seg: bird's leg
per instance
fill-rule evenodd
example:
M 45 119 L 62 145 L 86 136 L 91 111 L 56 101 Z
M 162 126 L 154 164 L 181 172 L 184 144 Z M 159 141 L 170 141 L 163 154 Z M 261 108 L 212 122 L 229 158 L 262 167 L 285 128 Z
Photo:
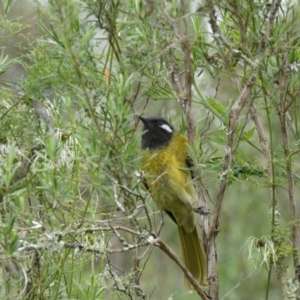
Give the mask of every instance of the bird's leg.
M 193 211 L 198 214 L 202 215 L 206 215 L 210 213 L 210 210 L 208 209 L 204 206 L 200 206 L 196 208 L 193 208 Z

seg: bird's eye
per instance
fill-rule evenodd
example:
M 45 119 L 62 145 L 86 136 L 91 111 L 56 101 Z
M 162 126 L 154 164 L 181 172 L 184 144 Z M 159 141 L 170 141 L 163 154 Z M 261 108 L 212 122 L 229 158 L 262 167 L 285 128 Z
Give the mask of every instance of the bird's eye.
M 162 126 L 163 124 L 163 122 L 162 121 L 158 121 L 157 124 L 158 126 Z

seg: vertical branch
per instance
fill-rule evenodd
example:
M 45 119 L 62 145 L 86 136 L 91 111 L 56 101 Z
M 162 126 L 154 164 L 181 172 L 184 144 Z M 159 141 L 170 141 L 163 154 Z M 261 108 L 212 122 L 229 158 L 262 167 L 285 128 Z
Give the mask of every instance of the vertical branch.
M 188 26 L 185 14 L 185 0 L 180 0 L 181 8 L 181 14 L 183 18 L 183 33 L 184 37 L 182 40 L 182 47 L 184 52 L 185 86 L 185 97 L 181 99 L 181 107 L 184 112 L 186 120 L 187 132 L 188 138 L 190 143 L 194 142 L 195 136 L 195 127 L 191 113 L 192 95 L 192 74 L 193 70 L 192 69 L 191 60 L 190 45 L 188 39 Z
M 249 79 L 247 83 L 244 87 L 239 98 L 233 106 L 230 111 L 229 118 L 228 131 L 226 143 L 224 151 L 225 152 L 224 156 L 220 183 L 215 207 L 212 219 L 211 228 L 209 238 L 214 237 L 217 229 L 218 231 L 220 213 L 223 199 L 227 185 L 227 181 L 234 153 L 234 138 L 239 117 L 242 110 L 245 106 L 250 96 L 250 93 L 257 75 L 257 68 L 254 68 L 253 72 Z
M 233 106 L 230 111 L 228 128 L 227 139 L 224 151 L 225 151 L 221 175 L 221 179 L 218 192 L 215 206 L 211 221 L 210 229 L 208 237 L 208 279 L 210 291 L 210 295 L 215 299 L 219 299 L 219 281 L 217 269 L 217 260 L 215 240 L 219 230 L 219 221 L 222 204 L 226 189 L 227 185 L 228 177 L 234 153 L 237 148 L 234 139 L 239 117 L 242 110 L 246 105 L 250 97 L 250 93 L 254 83 L 257 74 L 257 70 L 255 68 L 252 75 L 243 89 L 240 96 L 237 101 Z
M 264 57 L 271 31 L 273 27 L 275 18 L 277 14 L 281 1 L 278 0 L 273 2 L 272 8 L 270 10 L 265 32 L 261 39 L 260 46 L 258 51 L 256 60 L 252 62 L 248 59 L 246 63 L 250 64 L 252 70 L 246 84 L 245 84 L 239 97 L 232 107 L 229 113 L 229 120 L 227 138 L 224 150 L 223 167 L 222 165 L 221 177 L 215 206 L 211 221 L 210 231 L 208 238 L 208 263 L 209 261 L 208 278 L 210 291 L 210 295 L 215 299 L 219 299 L 218 291 L 219 287 L 218 274 L 216 264 L 216 258 L 215 239 L 218 233 L 219 227 L 219 219 L 223 201 L 227 185 L 229 172 L 231 167 L 233 157 L 237 148 L 236 146 L 239 141 L 235 141 L 235 134 L 239 118 L 243 108 L 249 103 L 250 94 L 258 74 L 259 67 Z M 218 24 L 213 0 L 207 0 L 207 4 L 210 10 L 209 16 L 210 18 L 209 22 L 211 26 L 213 33 L 218 39 L 218 44 L 230 48 L 222 35 Z
M 272 173 L 270 179 L 270 186 L 271 184 L 270 192 L 270 196 L 271 218 L 271 227 L 272 225 L 271 234 L 272 242 L 274 242 L 274 234 L 275 230 L 278 225 L 276 213 L 277 202 L 276 197 L 276 189 L 275 172 L 274 151 L 274 147 L 273 134 L 271 122 L 271 115 L 266 98 L 267 97 L 264 97 L 264 101 L 267 120 L 269 131 L 270 147 L 271 171 Z M 273 264 L 270 264 L 270 267 L 268 271 L 267 283 L 266 294 L 265 299 L 268 299 L 271 281 L 271 277 Z
M 181 108 L 183 110 L 185 117 L 187 131 L 187 135 L 190 143 L 194 142 L 195 136 L 195 127 L 192 116 L 191 112 L 192 98 L 192 84 L 193 72 L 191 62 L 190 44 L 188 38 L 188 25 L 186 17 L 185 0 L 180 0 L 180 16 L 183 20 L 183 31 L 181 35 L 175 21 L 167 12 L 165 8 L 166 6 L 163 1 L 163 7 L 162 11 L 174 33 L 175 36 L 181 44 L 184 54 L 184 82 L 183 84 L 180 75 L 179 76 L 180 71 L 176 62 L 175 61 L 174 54 L 172 49 L 169 50 L 170 60 L 172 60 L 168 62 L 168 66 L 170 73 L 173 86 L 176 91 L 178 95 Z
M 242 110 L 247 103 L 253 86 L 258 74 L 259 66 L 264 56 L 270 34 L 274 24 L 274 21 L 281 3 L 281 0 L 273 1 L 273 5 L 270 11 L 267 24 L 265 33 L 261 40 L 261 45 L 258 52 L 258 57 L 255 62 L 252 63 L 252 70 L 251 74 L 240 95 L 238 99 L 230 110 L 229 117 L 228 132 L 227 139 L 224 151 L 225 153 L 224 157 L 222 170 L 221 175 L 221 180 L 218 191 L 216 204 L 212 219 L 211 229 L 209 238 L 213 237 L 217 231 L 219 222 L 219 217 L 221 209 L 222 202 L 226 188 L 228 175 L 232 160 L 233 156 L 234 136 L 236 129 L 238 119 Z M 214 32 L 221 32 L 217 23 L 217 20 L 215 16 L 214 4 L 212 0 L 208 0 L 207 3 L 211 10 L 210 15 L 210 24 Z
M 299 241 L 298 237 L 296 219 L 297 221 L 297 214 L 295 196 L 294 183 L 292 161 L 292 157 L 290 149 L 289 136 L 286 117 L 287 113 L 286 102 L 286 92 L 287 86 L 286 77 L 287 76 L 283 75 L 280 81 L 280 104 L 277 108 L 281 126 L 282 137 L 284 154 L 285 156 L 285 165 L 287 174 L 288 186 L 288 190 L 290 210 L 290 220 L 292 224 L 291 227 L 291 236 L 293 247 L 293 249 L 298 249 L 299 245 Z M 298 251 L 294 251 L 293 258 L 295 268 L 299 262 L 299 258 L 297 252 Z
M 254 105 L 252 104 L 250 109 L 251 117 L 255 125 L 262 151 L 266 161 L 266 170 L 267 168 L 268 177 L 270 180 L 270 182 L 273 182 L 273 166 L 271 162 L 271 155 L 269 147 L 267 138 L 262 124 L 259 118 L 256 110 Z M 272 188 L 271 186 L 270 193 L 272 199 Z
M 266 162 L 266 166 L 268 174 L 270 185 L 270 205 L 272 208 L 272 227 L 274 227 L 275 219 L 276 194 L 276 187 L 274 179 L 275 178 L 274 173 L 273 146 L 272 130 L 270 133 L 270 138 L 271 150 L 270 150 L 266 136 L 262 125 L 259 118 L 256 110 L 253 104 L 252 104 L 250 109 L 251 117 L 255 125 L 259 140 Z M 268 277 L 266 295 L 266 299 L 268 299 L 269 290 L 270 288 L 270 284 L 272 265 L 271 265 L 268 271 Z M 266 111 L 268 123 L 270 123 L 270 115 L 267 105 L 266 106 Z M 269 127 L 271 131 L 270 124 Z

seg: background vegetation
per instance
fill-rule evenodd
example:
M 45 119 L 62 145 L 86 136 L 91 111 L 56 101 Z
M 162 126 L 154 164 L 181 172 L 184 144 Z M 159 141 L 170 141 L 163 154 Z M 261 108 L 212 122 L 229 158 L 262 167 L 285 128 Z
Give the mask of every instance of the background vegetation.
M 299 114 L 300 72 L 299 5 L 294 1 L 234 1 L 212 0 L 193 2 L 181 0 L 159 1 L 107 0 L 51 0 L 47 2 L 2 0 L 0 24 L 1 36 L 0 72 L 1 76 L 0 104 L 0 259 L 2 268 L 0 290 L 1 299 L 290 299 L 299 299 L 298 219 L 296 206 L 299 195 Z M 198 219 L 208 254 L 209 288 L 195 286 L 196 292 L 190 294 L 184 289 L 183 276 L 185 270 L 176 254 L 180 252 L 175 225 L 159 212 L 141 183 L 139 143 L 141 132 L 136 116 L 154 114 L 168 117 L 177 129 L 186 134 L 191 142 L 190 154 L 195 163 L 200 203 L 210 208 L 211 214 Z

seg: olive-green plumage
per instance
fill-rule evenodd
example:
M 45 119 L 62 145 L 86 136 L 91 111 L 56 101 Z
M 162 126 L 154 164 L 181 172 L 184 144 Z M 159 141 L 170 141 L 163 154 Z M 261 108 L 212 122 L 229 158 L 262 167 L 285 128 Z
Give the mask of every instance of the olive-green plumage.
M 183 261 L 186 267 L 201 285 L 207 285 L 206 276 L 206 256 L 199 239 L 197 229 L 193 207 L 197 207 L 198 202 L 196 192 L 191 182 L 192 178 L 187 161 L 188 156 L 187 147 L 188 141 L 185 137 L 174 131 L 173 127 L 164 119 L 157 117 L 140 117 L 144 124 L 144 133 L 142 137 L 142 147 L 145 151 L 144 162 L 142 167 L 146 177 L 146 184 L 152 195 L 153 199 L 161 210 L 165 211 L 177 225 L 180 239 Z M 192 288 L 193 287 L 186 280 L 187 287 Z

